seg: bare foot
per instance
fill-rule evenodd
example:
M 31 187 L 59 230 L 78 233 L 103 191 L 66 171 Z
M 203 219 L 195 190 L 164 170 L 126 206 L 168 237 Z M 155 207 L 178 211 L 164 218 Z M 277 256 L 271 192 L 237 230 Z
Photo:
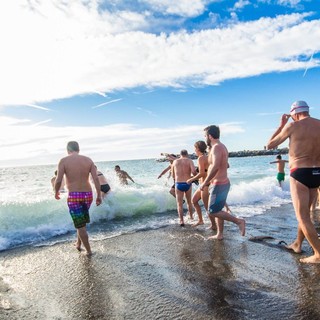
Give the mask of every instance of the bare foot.
M 223 240 L 223 235 L 220 235 L 216 234 L 218 235 L 211 236 L 206 239 L 208 240 Z
M 298 254 L 299 254 L 303 251 L 301 251 L 301 246 L 297 244 L 294 241 L 293 243 L 287 246 L 285 246 L 285 248 L 294 252 Z
M 211 226 L 206 229 L 214 230 L 218 230 L 217 229 L 216 225 L 211 225 Z
M 81 242 L 80 244 L 77 242 L 75 242 L 74 245 L 78 251 L 81 251 Z
M 203 221 L 199 221 L 196 223 L 192 224 L 192 227 L 195 227 L 199 225 L 203 225 L 205 223 Z
M 305 263 L 320 263 L 320 257 L 315 255 L 312 256 L 304 258 L 302 258 L 301 257 L 300 262 Z
M 88 251 L 84 254 L 89 257 L 92 256 L 93 252 L 92 254 L 92 251 Z
M 246 223 L 244 219 L 239 219 L 241 220 L 239 224 L 238 225 L 240 232 L 241 236 L 245 236 Z
M 193 214 L 190 214 L 189 212 L 189 219 L 192 220 L 193 220 Z

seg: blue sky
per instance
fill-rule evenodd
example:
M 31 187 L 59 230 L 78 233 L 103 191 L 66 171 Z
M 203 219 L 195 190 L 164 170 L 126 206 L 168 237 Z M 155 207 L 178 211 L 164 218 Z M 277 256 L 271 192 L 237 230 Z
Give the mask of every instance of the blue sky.
M 2 0 L 0 4 L 0 37 L 1 41 L 0 72 L 1 93 L 0 98 L 0 166 L 53 164 L 66 154 L 65 147 L 68 140 L 78 140 L 82 153 L 89 156 L 95 161 L 158 158 L 161 152 L 177 153 L 183 148 L 192 153 L 194 141 L 203 140 L 203 128 L 211 124 L 220 125 L 221 139 L 231 151 L 263 148 L 279 123 L 281 115 L 288 112 L 293 101 L 304 100 L 311 106 L 311 116 L 320 118 L 319 82 L 320 78 L 320 18 L 318 1 L 283 0 L 214 0 L 112 0 L 108 1 L 90 0 L 75 1 L 53 0 Z

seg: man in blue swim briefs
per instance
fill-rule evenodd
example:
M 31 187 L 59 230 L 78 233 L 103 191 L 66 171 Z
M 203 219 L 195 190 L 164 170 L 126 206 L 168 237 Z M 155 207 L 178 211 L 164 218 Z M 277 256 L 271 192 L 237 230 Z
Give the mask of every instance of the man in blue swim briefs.
M 214 224 L 217 217 L 217 234 L 208 238 L 209 239 L 214 239 L 223 240 L 223 234 L 224 220 L 230 221 L 238 225 L 241 235 L 245 236 L 245 220 L 232 215 L 228 212 L 223 210 L 226 204 L 227 197 L 230 187 L 230 182 L 227 175 L 228 163 L 228 151 L 224 144 L 220 143 L 220 130 L 218 126 L 212 125 L 204 128 L 207 145 L 208 145 L 210 149 L 208 156 L 209 167 L 207 176 L 201 185 L 199 190 L 203 190 L 206 186 L 210 185 L 209 190 L 210 195 L 208 208 L 209 208 L 208 214 L 212 224 Z
M 186 198 L 187 206 L 190 218 L 191 220 L 193 217 L 193 208 L 191 200 L 192 190 L 191 184 L 185 182 L 193 176 L 197 174 L 193 161 L 189 158 L 187 150 L 181 150 L 180 154 L 180 158 L 173 161 L 171 169 L 172 175 L 175 182 L 175 188 L 177 207 L 179 217 L 180 221 L 180 226 L 184 226 L 183 205 L 184 195 Z
M 283 114 L 281 118 L 280 125 L 272 136 L 267 145 L 267 149 L 273 149 L 289 138 L 289 155 L 290 177 L 290 187 L 292 200 L 298 223 L 298 230 L 297 237 L 294 242 L 286 247 L 297 253 L 301 253 L 302 243 L 305 237 L 315 253 L 311 256 L 299 260 L 304 263 L 320 263 L 320 241 L 316 230 L 310 216 L 310 207 L 317 195 L 317 189 L 320 185 L 320 120 L 310 117 L 308 104 L 304 101 L 295 101 L 291 107 L 290 114 Z M 287 123 L 291 117 L 294 122 Z
M 90 222 L 89 211 L 90 206 L 93 200 L 93 195 L 89 178 L 91 174 L 96 190 L 96 205 L 101 205 L 101 198 L 100 185 L 96 168 L 93 162 L 90 158 L 80 155 L 79 154 L 79 144 L 75 141 L 70 141 L 67 145 L 67 149 L 68 155 L 60 160 L 58 166 L 58 172 L 54 187 L 55 191 L 55 197 L 58 201 L 60 198 L 60 188 L 64 174 L 66 178 L 66 184 L 68 191 L 68 207 L 75 227 L 77 231 L 77 236 L 76 247 L 80 252 L 81 248 L 81 244 L 83 244 L 86 250 L 87 256 L 92 254 L 88 236 L 86 229 L 86 224 Z

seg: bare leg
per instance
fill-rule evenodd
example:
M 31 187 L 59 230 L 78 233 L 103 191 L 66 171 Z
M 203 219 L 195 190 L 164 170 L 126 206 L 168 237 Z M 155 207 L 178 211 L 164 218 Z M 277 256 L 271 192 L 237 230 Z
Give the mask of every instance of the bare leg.
M 207 229 L 216 230 L 217 228 L 217 219 L 210 219 L 208 211 L 209 203 L 209 189 L 208 187 L 204 187 L 203 191 L 201 193 L 201 197 L 203 201 L 204 205 L 205 208 L 210 221 L 210 227 Z
M 219 212 L 214 214 L 214 216 L 220 219 L 230 221 L 238 225 L 240 232 L 241 235 L 244 236 L 245 236 L 245 220 L 243 219 L 237 218 L 229 213 L 225 211 L 219 211 Z
M 213 217 L 215 216 L 210 214 L 209 213 L 210 220 L 212 219 L 217 226 L 217 234 L 213 236 L 208 237 L 208 241 L 210 239 L 215 240 L 215 239 L 219 240 L 223 240 L 224 223 L 223 219 Z
M 185 192 L 186 199 L 187 203 L 187 206 L 189 214 L 190 219 L 193 220 L 193 208 L 191 200 L 192 190 L 192 186 L 190 186 L 189 190 Z
M 195 223 L 191 226 L 195 226 L 202 225 L 204 224 L 203 219 L 202 212 L 201 208 L 199 204 L 199 200 L 201 199 L 201 193 L 200 189 L 197 189 L 192 198 L 192 203 L 197 213 L 198 217 L 198 222 Z
M 176 188 L 172 187 L 169 192 L 174 198 L 176 198 L 175 189 Z
M 81 251 L 81 240 L 77 231 L 77 240 L 74 245 L 75 245 L 76 249 L 79 251 Z
M 86 229 L 85 225 L 84 227 L 80 228 L 77 229 L 78 238 L 80 239 L 85 248 L 87 252 L 87 253 L 85 254 L 90 255 L 92 254 L 91 249 L 89 242 L 89 238 Z
M 314 255 L 306 258 L 300 259 L 301 262 L 306 263 L 320 263 L 320 243 L 317 232 L 311 220 L 310 215 L 310 207 L 316 195 L 316 189 L 309 189 L 305 186 L 296 180 L 292 178 L 290 180 L 291 193 L 296 215 L 299 225 L 299 227 L 314 251 Z M 301 243 L 297 242 L 297 244 L 301 247 Z M 297 237 L 297 241 L 302 239 Z
M 290 250 L 291 250 L 296 253 L 301 253 L 301 251 L 302 243 L 305 238 L 305 237 L 300 226 L 298 225 L 297 237 L 294 242 L 287 246 L 285 247 Z
M 175 189 L 176 195 L 177 208 L 178 214 L 180 221 L 180 225 L 183 226 L 184 226 L 183 206 L 183 200 L 184 192 L 181 191 L 177 189 Z

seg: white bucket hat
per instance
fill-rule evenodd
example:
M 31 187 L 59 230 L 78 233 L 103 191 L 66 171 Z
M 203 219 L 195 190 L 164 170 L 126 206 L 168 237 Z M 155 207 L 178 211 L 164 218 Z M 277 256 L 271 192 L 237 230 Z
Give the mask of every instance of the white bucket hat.
M 295 101 L 291 106 L 290 115 L 292 115 L 303 112 L 309 112 L 309 108 L 308 104 L 304 101 Z

